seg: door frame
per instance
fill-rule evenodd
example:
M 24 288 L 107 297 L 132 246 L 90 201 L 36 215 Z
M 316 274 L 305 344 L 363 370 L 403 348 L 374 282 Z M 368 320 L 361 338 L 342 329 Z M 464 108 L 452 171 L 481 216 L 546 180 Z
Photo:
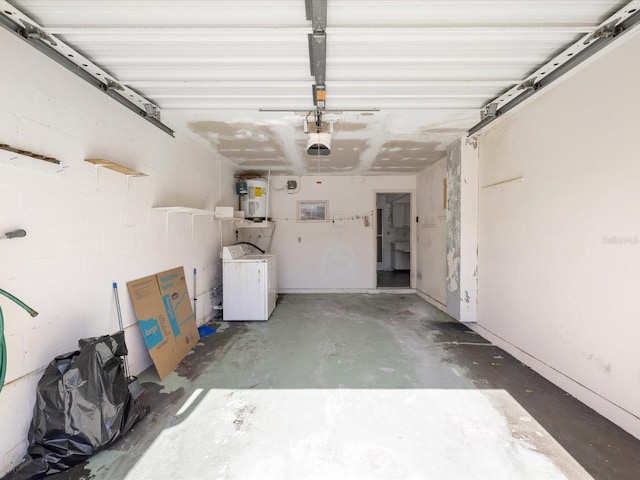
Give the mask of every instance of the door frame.
M 416 214 L 416 194 L 415 189 L 397 188 L 393 189 L 375 189 L 373 192 L 373 203 L 374 207 L 373 211 L 376 212 L 378 207 L 377 199 L 379 194 L 409 194 L 410 216 L 409 234 L 410 250 L 410 274 L 409 272 L 410 285 L 408 288 L 415 289 L 416 255 L 415 248 L 417 244 L 416 238 L 417 232 L 417 223 L 415 222 Z M 373 246 L 372 269 L 373 282 L 374 288 L 378 289 L 377 280 L 377 215 L 373 215 L 373 233 L 372 238 Z
M 376 240 L 376 272 L 380 270 L 384 269 L 384 248 L 383 250 L 384 242 L 384 230 L 380 224 L 379 219 L 383 218 L 384 214 L 384 207 L 381 207 L 376 204 L 375 213 L 375 219 L 374 224 Z M 380 237 L 380 260 L 378 263 L 378 237 Z M 378 233 L 378 228 L 380 228 L 380 233 Z

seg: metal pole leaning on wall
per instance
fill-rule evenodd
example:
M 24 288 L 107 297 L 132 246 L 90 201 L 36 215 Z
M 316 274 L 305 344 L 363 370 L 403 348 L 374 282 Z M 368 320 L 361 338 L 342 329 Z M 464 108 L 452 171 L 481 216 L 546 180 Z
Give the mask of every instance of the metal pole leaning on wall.
M 195 267 L 193 270 L 193 310 L 194 318 L 197 324 L 197 315 L 196 311 L 197 297 L 197 289 L 196 291 L 197 283 L 196 279 L 197 277 L 197 270 Z

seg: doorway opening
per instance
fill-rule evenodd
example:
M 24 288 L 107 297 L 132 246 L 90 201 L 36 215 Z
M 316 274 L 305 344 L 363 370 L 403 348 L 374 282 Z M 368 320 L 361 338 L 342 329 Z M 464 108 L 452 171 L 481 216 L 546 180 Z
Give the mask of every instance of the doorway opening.
M 377 288 L 410 288 L 411 260 L 411 193 L 407 192 L 393 192 L 389 193 L 376 193 L 376 266 Z

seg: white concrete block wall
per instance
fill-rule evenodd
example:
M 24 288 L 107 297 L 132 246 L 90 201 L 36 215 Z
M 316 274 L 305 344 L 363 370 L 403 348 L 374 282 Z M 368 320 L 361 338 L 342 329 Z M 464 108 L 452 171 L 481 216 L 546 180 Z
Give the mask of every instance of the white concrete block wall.
M 170 215 L 150 209 L 155 206 L 187 206 L 211 210 L 217 205 L 234 203 L 232 168 L 181 131 L 173 138 L 142 119 L 9 34 L 0 29 L 0 142 L 62 160 L 62 168 L 29 159 L 11 160 L 15 155 L 0 151 L 0 234 L 24 227 L 27 237 L 0 241 L 0 287 L 12 293 L 41 313 L 34 319 L 3 296 L 0 301 L 4 314 L 9 365 L 4 388 L 0 394 L 0 423 L 5 430 L 0 439 L 0 476 L 15 466 L 26 452 L 26 436 L 32 413 L 36 384 L 43 369 L 56 356 L 76 349 L 78 338 L 112 333 L 118 329 L 111 282 L 118 282 L 133 374 L 152 364 L 137 326 L 125 282 L 177 266 L 184 266 L 191 296 L 193 267 L 198 269 L 198 323 L 211 317 L 210 289 L 221 282 L 220 246 L 233 240 L 233 229 L 219 225 L 211 216 Z M 96 157 L 111 160 L 147 173 L 147 177 L 129 179 L 111 170 L 97 171 L 83 159 Z M 162 119 L 171 126 L 170 114 Z M 13 165 L 19 160 L 27 166 Z
M 415 249 L 417 258 L 416 279 L 416 290 L 441 309 L 446 308 L 446 209 L 443 203 L 443 180 L 447 178 L 446 165 L 446 158 L 428 167 L 417 176 L 417 214 L 419 221 L 417 228 L 417 248 Z
M 412 192 L 412 212 L 415 212 L 415 176 L 371 176 L 365 177 L 343 176 L 272 177 L 270 215 L 278 220 L 272 244 L 272 251 L 278 255 L 279 289 L 286 291 L 333 291 L 368 290 L 376 288 L 376 262 L 375 223 L 376 193 L 399 192 Z M 298 200 L 329 200 L 330 217 L 340 218 L 369 215 L 369 226 L 365 226 L 363 218 L 341 222 L 303 223 L 296 221 L 297 204 Z M 284 190 L 277 191 L 290 179 L 295 179 L 300 185 L 299 193 L 289 194 Z M 415 228 L 411 230 L 411 245 L 415 244 Z M 415 272 L 415 259 L 412 267 Z
M 556 383 L 633 434 L 640 438 L 640 350 L 637 345 L 640 334 L 638 291 L 638 269 L 640 265 L 640 170 L 638 136 L 640 35 L 635 35 L 507 117 L 479 137 L 480 167 L 478 330 Z
M 446 289 L 447 293 L 446 310 L 452 317 L 462 322 L 475 322 L 477 313 L 477 241 L 478 237 L 477 224 L 478 200 L 478 160 L 476 140 L 463 137 L 449 146 L 447 154 L 447 214 Z

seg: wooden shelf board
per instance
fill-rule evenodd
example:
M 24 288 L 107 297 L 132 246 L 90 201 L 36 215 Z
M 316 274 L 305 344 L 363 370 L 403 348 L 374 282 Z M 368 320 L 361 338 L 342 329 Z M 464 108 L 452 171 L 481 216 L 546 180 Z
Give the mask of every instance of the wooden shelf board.
M 85 159 L 85 161 L 94 165 L 101 168 L 106 168 L 128 176 L 139 177 L 143 176 L 147 176 L 147 174 L 140 172 L 118 164 L 108 160 L 100 159 Z
M 60 165 L 61 162 L 55 158 L 33 153 L 29 151 L 14 148 L 6 144 L 0 144 L 0 149 L 39 160 L 53 164 Z

